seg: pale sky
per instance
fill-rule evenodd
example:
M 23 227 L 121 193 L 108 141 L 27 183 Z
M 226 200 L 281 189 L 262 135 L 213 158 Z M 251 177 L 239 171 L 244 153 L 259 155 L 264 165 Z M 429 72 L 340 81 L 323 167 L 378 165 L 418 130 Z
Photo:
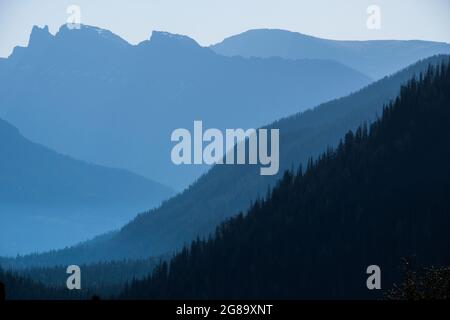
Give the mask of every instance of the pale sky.
M 108 29 L 134 44 L 149 38 L 152 30 L 166 31 L 190 36 L 202 45 L 208 45 L 218 42 L 231 35 L 255 28 L 278 28 L 330 39 L 350 39 L 359 40 L 382 39 L 417 39 L 438 41 L 450 43 L 450 0 L 313 0 L 309 1 L 297 0 L 0 0 L 0 57 L 7 57 L 16 45 L 26 45 L 33 25 L 43 26 L 48 25 L 52 33 L 56 32 L 69 16 L 66 12 L 69 5 L 78 5 L 81 10 L 81 23 Z M 371 5 L 378 5 L 381 10 L 381 30 L 367 29 L 367 8 Z

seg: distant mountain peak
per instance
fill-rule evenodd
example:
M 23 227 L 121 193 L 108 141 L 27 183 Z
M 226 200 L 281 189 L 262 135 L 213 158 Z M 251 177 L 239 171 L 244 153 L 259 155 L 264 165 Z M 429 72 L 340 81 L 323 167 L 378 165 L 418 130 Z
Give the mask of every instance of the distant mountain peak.
M 81 24 L 76 24 L 72 25 L 67 23 L 62 25 L 61 25 L 59 29 L 57 34 L 63 34 L 67 32 L 94 32 L 100 35 L 106 35 L 104 34 L 109 33 L 113 34 L 110 31 L 93 26 L 89 25 Z
M 93 26 L 81 24 L 72 27 L 71 25 L 67 24 L 63 24 L 60 28 L 55 37 L 59 39 L 68 39 L 72 40 L 79 39 L 79 40 L 84 39 L 91 41 L 104 41 L 124 46 L 129 46 L 130 44 L 128 42 L 112 32 L 108 30 Z
M 150 40 L 150 45 L 165 46 L 175 46 L 173 45 L 186 47 L 197 48 L 201 46 L 193 39 L 185 35 L 175 34 L 163 31 L 158 31 L 154 30 L 151 35 Z
M 262 34 L 266 34 L 268 33 L 281 35 L 279 34 L 289 35 L 293 35 L 312 39 L 310 38 L 321 39 L 316 37 L 299 32 L 291 31 L 282 29 L 270 28 L 262 28 L 260 29 L 250 29 L 242 33 L 243 34 L 258 34 L 258 33 Z
M 242 33 L 226 38 L 221 42 L 210 47 L 215 53 L 227 56 L 260 57 L 260 58 L 277 57 L 294 60 L 303 59 L 323 59 L 334 60 L 361 72 L 375 79 L 380 79 L 412 64 L 421 59 L 438 54 L 450 54 L 450 44 L 429 41 L 379 40 L 334 40 L 316 37 L 301 33 L 277 29 L 252 29 Z
M 32 29 L 29 40 L 29 46 L 34 46 L 39 45 L 46 44 L 53 40 L 54 36 L 49 32 L 49 29 L 47 25 L 41 28 L 40 27 L 35 25 Z
M 273 45 L 273 43 L 277 44 L 281 41 L 293 41 L 297 40 L 310 41 L 333 41 L 325 39 L 302 33 L 286 30 L 280 29 L 264 28 L 259 29 L 250 29 L 239 34 L 233 35 L 216 44 L 210 47 L 219 46 L 227 41 L 239 40 L 243 38 L 247 40 L 256 41 L 254 40 L 260 39 L 266 43 L 266 45 Z
M 48 25 L 46 25 L 43 27 L 42 28 L 36 25 L 34 25 L 32 29 L 31 35 L 32 33 L 32 35 L 36 33 L 43 33 L 50 34 L 49 30 Z

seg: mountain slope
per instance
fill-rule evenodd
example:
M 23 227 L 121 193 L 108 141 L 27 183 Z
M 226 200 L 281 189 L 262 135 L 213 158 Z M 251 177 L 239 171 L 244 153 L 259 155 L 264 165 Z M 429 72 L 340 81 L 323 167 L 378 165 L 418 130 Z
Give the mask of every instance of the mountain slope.
M 76 204 L 83 203 L 87 205 L 94 205 L 103 203 L 120 204 L 134 202 L 157 203 L 173 193 L 170 189 L 160 184 L 148 180 L 142 177 L 120 169 L 113 169 L 87 163 L 59 154 L 47 148 L 29 141 L 22 136 L 17 129 L 0 119 L 0 146 L 2 153 L 0 160 L 0 203 L 5 204 Z
M 261 57 L 268 57 L 277 56 L 289 59 L 303 59 L 307 58 L 332 59 L 340 62 L 364 73 L 376 79 L 389 75 L 421 59 L 438 54 L 450 54 L 450 44 L 437 42 L 413 40 L 409 41 L 393 40 L 361 41 L 342 41 L 323 39 L 289 31 L 273 29 L 255 29 L 230 37 L 211 47 L 215 52 L 228 56 Z
M 0 116 L 20 129 L 26 137 L 65 154 L 98 164 L 126 169 L 182 190 L 206 170 L 208 166 L 175 166 L 170 159 L 170 151 L 174 144 L 170 140 L 172 130 L 179 128 L 192 129 L 194 120 L 202 120 L 206 128 L 246 128 L 257 127 L 281 117 L 286 116 L 330 99 L 348 94 L 371 82 L 370 77 L 332 60 L 310 60 L 291 61 L 278 58 L 258 59 L 231 58 L 218 55 L 208 48 L 204 48 L 188 37 L 154 31 L 150 39 L 133 46 L 108 31 L 88 26 L 70 30 L 64 25 L 54 37 L 47 29 L 33 28 L 27 48 L 17 47 L 9 58 L 0 64 Z
M 168 299 L 314 299 L 371 298 L 380 297 L 380 291 L 366 289 L 367 267 L 374 264 L 380 267 L 383 286 L 389 286 L 399 273 L 398 266 L 402 257 L 415 256 L 421 265 L 448 265 L 450 261 L 450 237 L 448 233 L 450 226 L 450 151 L 448 145 L 450 134 L 450 63 L 436 69 L 430 69 L 423 79 L 410 81 L 401 91 L 400 97 L 386 108 L 381 119 L 372 124 L 368 133 L 367 126 L 360 127 L 355 133 L 349 132 L 335 151 L 329 150 L 313 163 L 309 163 L 306 172 L 287 173 L 266 200 L 256 202 L 245 216 L 239 215 L 219 227 L 214 238 L 207 241 L 195 241 L 172 259 L 169 266 L 164 262 L 149 278 L 136 282 L 123 293 L 124 298 Z
M 97 259 L 120 259 L 126 257 L 133 258 L 164 254 L 175 250 L 199 236 L 203 236 L 213 231 L 219 223 L 247 207 L 251 201 L 265 195 L 269 187 L 274 185 L 284 171 L 299 163 L 305 164 L 310 157 L 316 157 L 326 150 L 327 146 L 335 146 L 346 132 L 357 128 L 361 123 L 373 121 L 382 111 L 382 106 L 398 95 L 400 86 L 413 76 L 425 71 L 430 64 L 435 65 L 448 60 L 450 56 L 439 56 L 424 60 L 390 77 L 379 81 L 347 97 L 325 103 L 312 110 L 292 116 L 270 125 L 280 129 L 280 174 L 276 176 L 260 176 L 258 166 L 215 166 L 187 190 L 164 203 L 160 208 L 141 215 L 125 226 L 117 233 L 105 239 L 65 250 L 48 253 L 39 256 L 20 258 L 17 263 L 43 264 L 57 264 L 69 258 L 80 263 Z
M 31 142 L 24 138 L 15 127 L 0 119 L 0 149 L 2 153 L 0 160 L 0 254 L 19 252 L 13 249 L 25 247 L 44 250 L 40 245 L 48 237 L 48 246 L 43 246 L 47 249 L 69 244 L 55 236 L 56 234 L 69 233 L 79 241 L 83 239 L 78 233 L 91 237 L 100 231 L 104 232 L 128 221 L 138 210 L 159 205 L 161 201 L 173 195 L 173 191 L 169 188 L 124 170 L 113 169 L 87 163 L 62 155 L 40 145 Z

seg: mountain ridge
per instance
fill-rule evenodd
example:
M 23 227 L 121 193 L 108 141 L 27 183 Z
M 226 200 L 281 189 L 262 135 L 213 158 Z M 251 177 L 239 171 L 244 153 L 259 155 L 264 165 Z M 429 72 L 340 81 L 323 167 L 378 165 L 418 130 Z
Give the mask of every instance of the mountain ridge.
M 311 57 L 333 58 L 338 61 L 370 76 L 376 80 L 380 79 L 384 76 L 389 75 L 419 60 L 433 55 L 450 53 L 450 44 L 443 42 L 416 40 L 333 40 L 316 37 L 280 29 L 253 29 L 231 36 L 209 47 L 216 52 L 227 56 L 262 57 L 278 56 L 289 59 L 299 59 Z
M 202 119 L 206 126 L 218 128 L 247 128 L 256 127 L 327 100 L 350 93 L 371 82 L 370 78 L 358 71 L 332 60 L 308 60 L 290 61 L 278 58 L 260 59 L 229 58 L 214 53 L 211 49 L 199 46 L 195 41 L 185 36 L 156 32 L 150 39 L 135 45 L 125 45 L 104 39 L 97 30 L 82 26 L 80 30 L 64 28 L 51 41 L 38 45 L 32 40 L 32 47 L 16 49 L 9 59 L 0 64 L 0 116 L 18 127 L 25 136 L 41 144 L 73 157 L 106 166 L 123 168 L 181 190 L 207 170 L 208 166 L 175 166 L 168 157 L 171 147 L 170 136 L 173 129 L 191 127 L 194 120 Z M 44 27 L 37 35 L 48 32 Z
M 130 219 L 139 211 L 156 206 L 175 193 L 172 189 L 125 170 L 104 167 L 72 158 L 30 141 L 23 137 L 18 129 L 0 118 L 0 147 L 2 154 L 0 161 L 0 254 L 17 254 L 48 250 L 70 244 L 116 228 Z
M 80 263 L 97 259 L 102 260 L 140 257 L 170 253 L 176 251 L 185 244 L 199 236 L 207 236 L 221 222 L 244 209 L 253 201 L 264 196 L 269 188 L 280 178 L 283 171 L 291 168 L 293 164 L 303 163 L 305 165 L 311 157 L 317 157 L 330 146 L 335 146 L 343 134 L 365 122 L 372 122 L 381 112 L 384 104 L 397 97 L 401 85 L 414 76 L 426 71 L 429 65 L 435 65 L 448 60 L 450 56 L 438 56 L 423 60 L 396 74 L 378 81 L 349 96 L 323 103 L 312 110 L 297 114 L 266 126 L 280 128 L 280 174 L 273 177 L 261 177 L 254 166 L 215 166 L 182 193 L 167 201 L 160 207 L 139 215 L 132 221 L 123 227 L 112 237 L 91 246 L 87 243 L 79 247 L 73 247 L 63 251 L 49 253 L 38 256 L 21 258 L 16 263 L 56 263 L 62 259 L 79 259 Z

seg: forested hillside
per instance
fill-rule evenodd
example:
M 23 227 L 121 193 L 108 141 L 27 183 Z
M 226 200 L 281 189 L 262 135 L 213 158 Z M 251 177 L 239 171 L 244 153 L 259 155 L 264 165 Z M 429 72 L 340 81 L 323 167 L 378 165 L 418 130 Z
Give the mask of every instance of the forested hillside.
M 154 269 L 163 258 L 151 258 L 143 260 L 132 260 L 114 261 L 85 265 L 80 265 L 82 287 L 80 291 L 75 290 L 71 291 L 66 288 L 66 281 L 69 276 L 66 272 L 67 265 L 63 265 L 51 267 L 18 268 L 10 269 L 11 266 L 6 262 L 7 260 L 1 262 L 0 273 L 0 280 L 5 286 L 7 293 L 7 299 L 88 299 L 95 295 L 103 299 L 107 299 L 117 295 L 122 291 L 124 286 L 133 280 L 142 279 Z
M 0 268 L 0 287 L 5 290 L 5 298 L 8 300 L 29 300 L 52 299 L 85 299 L 90 297 L 91 293 L 87 290 L 79 291 L 78 290 L 70 291 L 65 288 L 59 287 L 48 287 L 37 281 L 32 280 L 28 277 L 24 277 L 17 274 L 17 273 L 5 271 Z M 0 291 L 0 296 L 3 294 Z M 0 303 L 2 298 L 0 297 Z
M 210 240 L 197 240 L 174 257 L 169 264 L 163 263 L 145 280 L 137 281 L 124 291 L 122 298 L 346 298 L 379 297 L 380 293 L 366 289 L 366 267 L 375 264 L 381 266 L 382 282 L 388 286 L 397 278 L 402 257 L 415 256 L 420 265 L 448 265 L 450 261 L 450 240 L 448 233 L 450 226 L 450 151 L 448 147 L 450 136 L 450 63 L 435 68 L 431 67 L 424 76 L 412 80 L 402 88 L 399 97 L 385 108 L 381 118 L 369 127 L 362 126 L 354 132 L 348 132 L 335 150 L 330 149 L 316 160 L 308 163 L 306 170 L 286 172 L 282 180 L 266 199 L 256 201 L 245 215 L 241 213 L 220 226 Z

